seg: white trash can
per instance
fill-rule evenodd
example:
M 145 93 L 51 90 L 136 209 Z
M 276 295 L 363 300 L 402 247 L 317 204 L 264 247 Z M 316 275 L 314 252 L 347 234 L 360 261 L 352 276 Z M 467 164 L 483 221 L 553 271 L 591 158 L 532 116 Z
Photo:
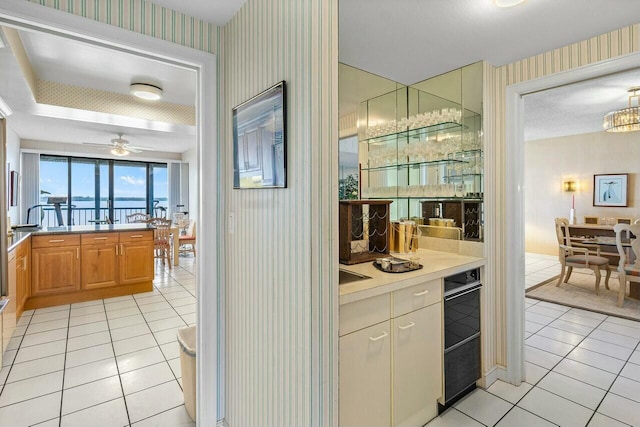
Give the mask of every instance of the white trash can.
M 182 386 L 183 390 L 185 407 L 190 417 L 195 421 L 196 419 L 196 326 L 178 330 L 177 338 L 181 350 L 180 355 L 180 359 L 182 379 Z

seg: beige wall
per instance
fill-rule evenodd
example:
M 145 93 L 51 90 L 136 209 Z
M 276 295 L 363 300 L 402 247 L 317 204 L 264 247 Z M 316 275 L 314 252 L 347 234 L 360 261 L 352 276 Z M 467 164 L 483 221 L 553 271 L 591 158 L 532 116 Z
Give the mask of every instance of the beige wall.
M 20 175 L 20 139 L 16 133 L 11 128 L 11 117 L 7 118 L 6 135 L 6 162 L 10 164 L 10 170 L 18 172 Z M 11 219 L 11 224 L 16 224 L 20 223 L 20 207 L 18 206 L 11 207 L 7 205 L 8 211 L 8 215 Z M 20 195 L 18 198 L 18 203 L 21 204 L 21 200 Z M 19 189 L 19 194 L 21 190 Z
M 492 194 L 492 199 L 487 199 L 486 217 L 486 230 L 491 236 L 486 239 L 486 256 L 488 260 L 487 281 L 495 285 L 495 292 L 486 296 L 492 299 L 495 309 L 491 327 L 495 328 L 493 342 L 496 351 L 494 363 L 506 366 L 506 290 L 507 286 L 506 271 L 506 254 L 518 248 L 509 248 L 506 244 L 506 181 L 504 175 L 506 171 L 505 96 L 507 86 L 581 67 L 586 65 L 640 51 L 640 24 L 635 24 L 624 28 L 503 66 L 491 71 L 492 80 L 487 91 L 491 91 L 491 105 L 484 105 L 492 111 L 485 116 L 485 150 L 486 154 L 485 169 L 485 182 L 494 183 L 494 188 L 485 188 L 485 195 Z
M 593 133 L 525 142 L 525 203 L 526 251 L 553 255 L 557 255 L 557 244 L 553 222 L 556 217 L 569 217 L 572 195 L 575 194 L 575 207 L 579 224 L 585 221 L 583 216 L 640 218 L 640 186 L 636 185 L 637 175 L 640 170 L 640 146 L 636 133 L 614 133 L 599 132 Z M 628 208 L 593 207 L 593 174 L 629 173 Z M 579 190 L 574 193 L 562 192 L 562 183 L 568 180 L 573 180 L 579 183 Z
M 337 0 L 249 0 L 219 33 L 220 147 L 223 166 L 220 176 L 223 180 L 224 218 L 234 215 L 234 233 L 224 236 L 226 312 L 226 373 L 225 419 L 230 427 L 259 426 L 302 427 L 336 425 L 334 376 L 337 372 L 337 240 L 331 237 L 337 235 Z M 286 80 L 287 100 L 287 189 L 232 190 L 233 163 L 231 115 L 232 108 L 282 80 Z

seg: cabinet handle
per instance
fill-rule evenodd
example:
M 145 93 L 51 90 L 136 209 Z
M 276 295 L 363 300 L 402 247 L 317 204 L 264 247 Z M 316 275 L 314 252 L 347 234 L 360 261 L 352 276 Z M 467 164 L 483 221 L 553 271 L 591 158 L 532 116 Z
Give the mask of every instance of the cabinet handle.
M 23 267 L 23 271 L 26 271 L 27 270 L 26 263 L 26 258 L 25 256 L 22 260 Z
M 123 246 L 124 245 L 120 244 L 120 254 L 121 256 L 124 255 Z
M 80 248 L 78 247 L 76 251 L 77 251 L 77 258 L 79 261 L 80 257 Z
M 141 238 L 144 236 L 142 235 L 132 235 L 128 237 L 132 238 Z
M 109 238 L 107 237 L 94 237 L 94 240 L 106 240 Z
M 54 240 L 49 240 L 49 243 L 58 243 L 66 241 L 63 239 L 52 239 Z
M 389 335 L 385 332 L 383 332 L 380 336 L 373 338 L 375 337 L 369 337 L 370 341 L 374 342 L 382 339 L 388 336 Z
M 115 254 L 117 257 L 119 253 L 118 249 L 119 245 L 115 245 Z
M 415 326 L 415 324 L 414 322 L 410 322 L 408 325 L 404 326 L 398 326 L 399 329 L 404 330 L 409 329 Z
M 429 293 L 429 290 L 428 289 L 421 292 L 415 293 L 412 295 L 416 297 L 425 295 Z

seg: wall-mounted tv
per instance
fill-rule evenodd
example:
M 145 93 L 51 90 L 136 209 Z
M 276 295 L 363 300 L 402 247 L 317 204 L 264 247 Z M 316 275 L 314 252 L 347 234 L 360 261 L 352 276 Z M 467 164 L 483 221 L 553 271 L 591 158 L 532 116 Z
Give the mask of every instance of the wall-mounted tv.
M 232 109 L 233 121 L 234 172 L 234 188 L 240 189 L 263 188 L 286 188 L 286 95 L 285 80 L 277 84 Z

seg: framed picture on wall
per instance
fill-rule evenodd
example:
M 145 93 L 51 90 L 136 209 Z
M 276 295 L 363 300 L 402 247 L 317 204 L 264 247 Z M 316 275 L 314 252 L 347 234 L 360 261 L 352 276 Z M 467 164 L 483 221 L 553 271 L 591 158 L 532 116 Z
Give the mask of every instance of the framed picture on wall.
M 277 84 L 232 109 L 233 125 L 234 177 L 234 188 L 239 189 L 262 188 L 285 188 L 287 184 L 286 179 L 286 98 L 285 81 Z
M 9 176 L 9 206 L 13 207 L 18 205 L 18 199 L 19 189 L 18 185 L 19 181 L 19 176 L 18 172 L 14 171 L 10 171 Z
M 628 205 L 627 199 L 628 187 L 628 174 L 601 174 L 599 175 L 594 175 L 593 206 L 614 207 L 627 207 Z

